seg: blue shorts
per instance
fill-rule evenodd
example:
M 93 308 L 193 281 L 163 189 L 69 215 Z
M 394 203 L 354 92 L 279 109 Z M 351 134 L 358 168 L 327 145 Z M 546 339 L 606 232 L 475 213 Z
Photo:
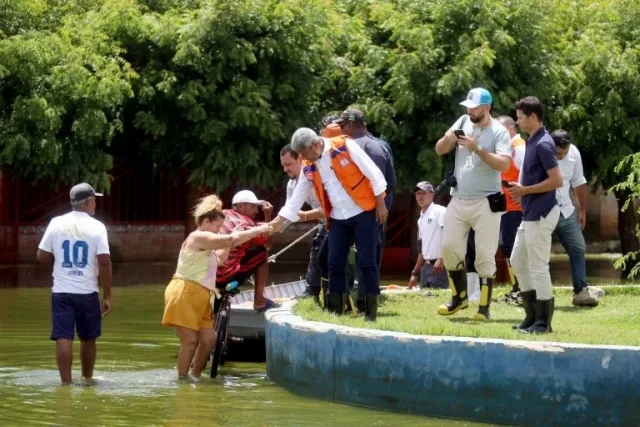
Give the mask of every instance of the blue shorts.
M 51 340 L 65 339 L 74 340 L 76 330 L 78 335 L 82 341 L 94 340 L 101 335 L 101 324 L 102 316 L 98 292 L 88 294 L 52 293 L 52 329 Z

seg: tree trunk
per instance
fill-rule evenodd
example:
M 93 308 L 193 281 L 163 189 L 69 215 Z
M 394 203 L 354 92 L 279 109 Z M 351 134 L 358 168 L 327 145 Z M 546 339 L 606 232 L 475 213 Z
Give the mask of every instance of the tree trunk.
M 618 203 L 618 229 L 621 241 L 621 250 L 622 254 L 626 254 L 630 252 L 635 252 L 640 250 L 640 243 L 636 234 L 636 227 L 637 223 L 636 218 L 636 211 L 633 202 L 630 202 L 630 206 L 623 212 L 622 208 L 630 197 L 630 192 L 627 190 L 616 190 L 614 193 Z M 625 270 L 621 274 L 623 279 L 627 279 L 631 270 L 635 265 L 627 263 Z

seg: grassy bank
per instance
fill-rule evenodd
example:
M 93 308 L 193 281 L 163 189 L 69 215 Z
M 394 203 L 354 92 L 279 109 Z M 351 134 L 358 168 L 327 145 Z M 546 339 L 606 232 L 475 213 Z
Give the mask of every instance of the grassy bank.
M 304 299 L 295 306 L 294 312 L 305 319 L 362 328 L 393 331 L 424 335 L 435 335 L 570 342 L 574 343 L 640 346 L 640 287 L 626 286 L 605 286 L 607 295 L 600 300 L 600 305 L 595 308 L 574 307 L 571 303 L 572 293 L 571 289 L 555 289 L 556 306 L 553 322 L 554 333 L 546 335 L 532 336 L 512 330 L 511 325 L 519 322 L 524 316 L 524 309 L 499 302 L 493 302 L 491 308 L 491 319 L 488 323 L 475 322 L 472 318 L 477 309 L 477 303 L 471 303 L 469 308 L 448 317 L 441 316 L 436 313 L 437 307 L 449 298 L 450 292 L 446 290 L 419 292 L 382 296 L 377 323 L 366 323 L 362 317 L 355 317 L 348 315 L 339 317 L 323 311 L 313 303 L 312 299 Z M 499 288 L 494 291 L 494 296 L 505 292 L 508 288 Z

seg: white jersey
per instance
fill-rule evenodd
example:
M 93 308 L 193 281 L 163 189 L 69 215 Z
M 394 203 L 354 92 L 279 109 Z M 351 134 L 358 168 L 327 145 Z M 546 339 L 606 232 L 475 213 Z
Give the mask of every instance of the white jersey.
M 53 218 L 49 224 L 39 245 L 39 249 L 52 253 L 54 257 L 53 280 L 53 293 L 65 293 L 86 294 L 98 292 L 98 270 L 97 255 L 110 254 L 106 228 L 102 223 L 83 212 L 73 211 L 67 214 Z

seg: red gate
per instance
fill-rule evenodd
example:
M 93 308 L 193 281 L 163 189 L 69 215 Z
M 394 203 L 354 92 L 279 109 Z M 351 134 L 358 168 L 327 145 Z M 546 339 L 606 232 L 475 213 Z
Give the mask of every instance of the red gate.
M 0 170 L 0 264 L 11 264 L 17 262 L 18 254 L 18 242 L 19 226 L 18 222 L 19 210 L 19 204 L 16 196 L 19 194 L 18 181 L 11 182 L 8 170 Z

